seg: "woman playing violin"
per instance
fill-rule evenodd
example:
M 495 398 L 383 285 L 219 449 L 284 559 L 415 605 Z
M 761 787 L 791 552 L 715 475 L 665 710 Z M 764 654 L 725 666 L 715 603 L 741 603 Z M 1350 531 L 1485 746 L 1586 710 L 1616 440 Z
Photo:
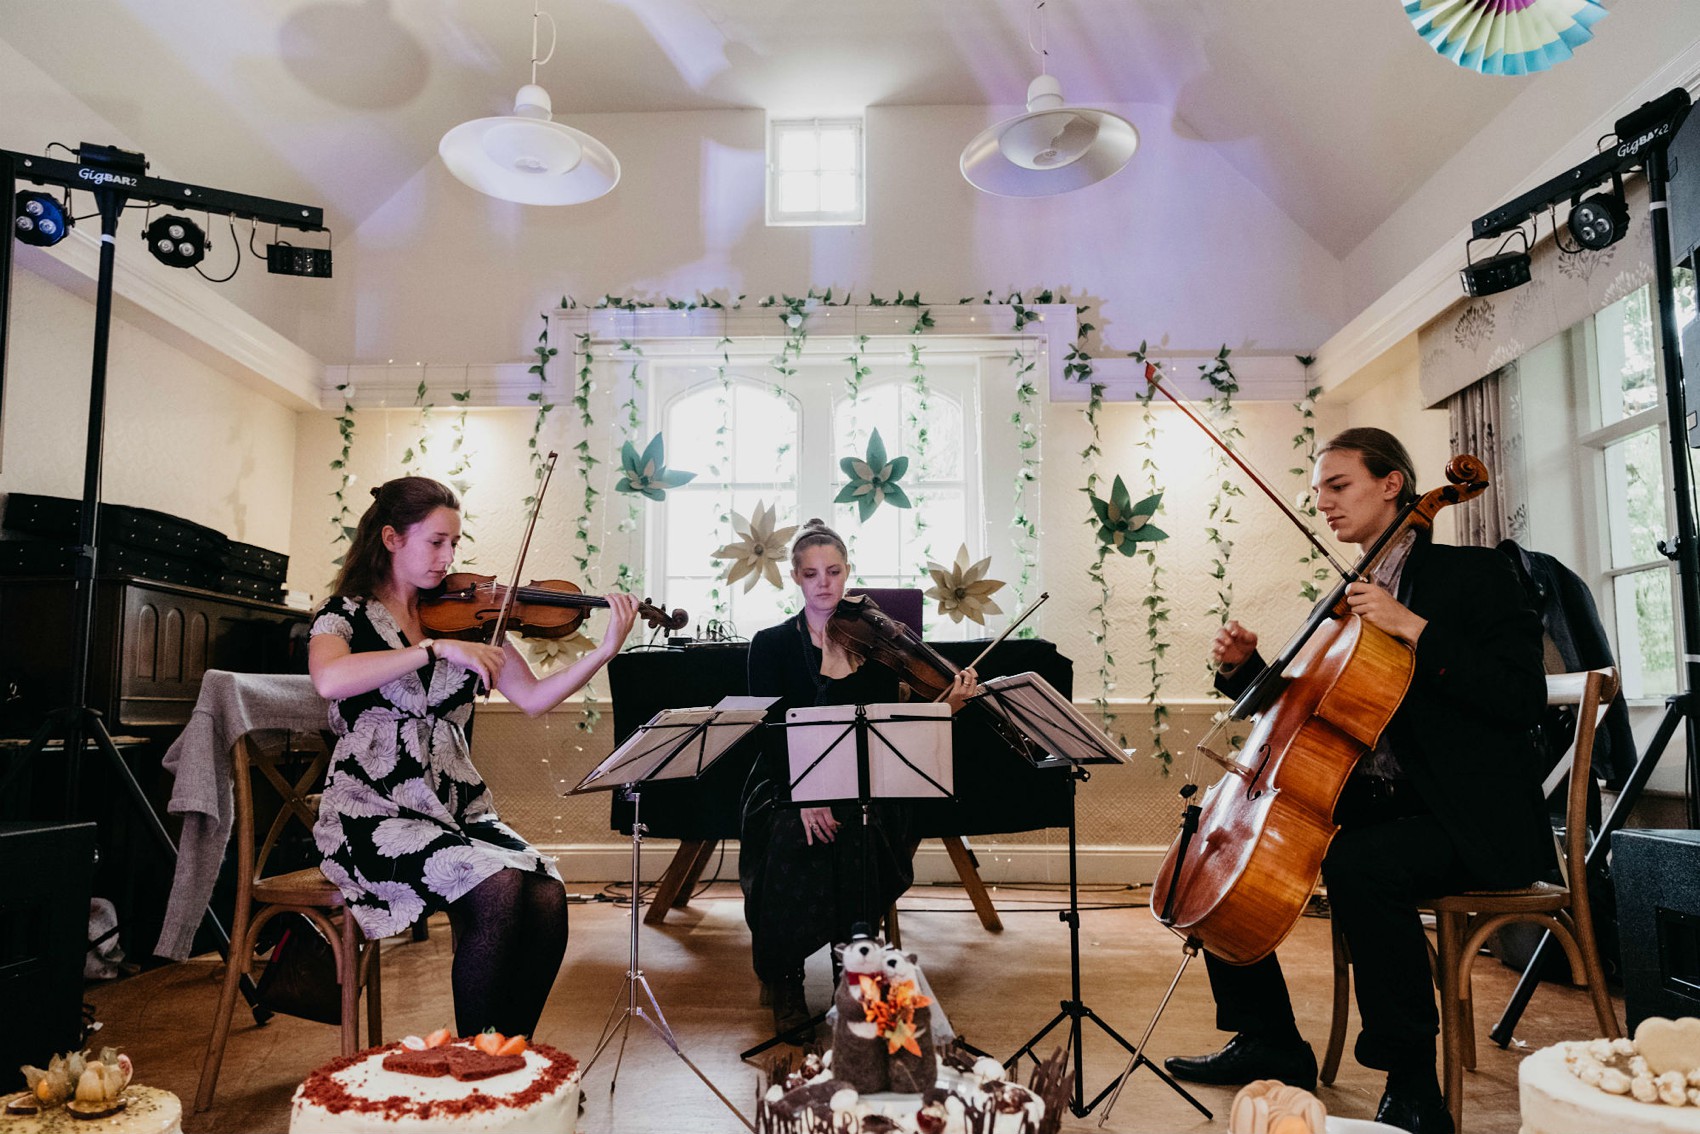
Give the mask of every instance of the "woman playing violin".
M 1527 885 L 1552 860 L 1551 838 L 1529 740 L 1546 704 L 1540 628 L 1506 557 L 1491 549 L 1437 545 L 1413 529 L 1379 562 L 1373 579 L 1353 583 L 1346 592 L 1351 611 L 1414 649 L 1413 683 L 1376 747 L 1360 758 L 1337 803 L 1334 819 L 1341 828 L 1322 862 L 1331 908 L 1350 949 L 1362 1026 L 1355 1050 L 1359 1063 L 1389 1073 L 1376 1120 L 1422 1134 L 1453 1130 L 1435 1075 L 1436 1006 L 1418 900 L 1438 893 Z M 1268 1077 L 1314 1089 L 1317 1062 L 1295 1025 L 1289 994 L 1275 954 L 1242 968 L 1205 953 L 1220 1029 L 1236 1034 L 1223 1049 L 1207 1056 L 1170 1058 L 1165 1065 L 1177 1078 L 1234 1085 Z M 1312 481 L 1319 510 L 1338 540 L 1367 547 L 1394 523 L 1402 506 L 1416 496 L 1413 466 L 1403 444 L 1384 430 L 1360 427 L 1337 435 L 1320 449 Z M 1230 621 L 1212 643 L 1220 691 L 1237 697 L 1264 668 L 1256 633 Z
M 804 997 L 803 970 L 806 959 L 826 943 L 848 941 L 852 924 L 864 919 L 860 813 L 853 805 L 796 809 L 774 806 L 786 774 L 784 729 L 769 729 L 768 746 L 745 791 L 740 867 L 756 972 L 769 991 L 777 1030 L 794 1035 L 810 1016 Z M 828 625 L 842 600 L 850 569 L 845 542 L 819 519 L 810 519 L 791 548 L 792 577 L 802 593 L 803 611 L 789 620 L 756 633 L 749 652 L 749 693 L 781 698 L 769 713 L 769 721 L 783 721 L 786 709 L 799 706 L 889 703 L 898 700 L 898 674 L 876 660 L 858 661 L 828 635 Z M 885 911 L 913 881 L 909 808 L 896 802 L 875 805 L 869 861 L 871 908 Z M 944 698 L 956 711 L 976 691 L 977 679 L 972 668 L 958 672 Z
M 555 866 L 498 818 L 490 793 L 470 761 L 465 729 L 480 689 L 497 689 L 529 715 L 543 713 L 583 686 L 617 651 L 633 624 L 637 602 L 624 594 L 609 595 L 610 621 L 598 647 L 564 670 L 537 679 L 511 645 L 428 638 L 420 622 L 420 597 L 443 582 L 462 532 L 458 500 L 447 487 L 426 477 L 402 477 L 373 490 L 374 500 L 359 522 L 331 597 L 315 615 L 308 665 L 316 690 L 331 703 L 331 725 L 338 736 L 314 834 L 325 875 L 340 888 L 365 937 L 374 940 L 400 932 L 424 915 L 447 909 L 456 934 L 452 981 L 457 1030 L 467 1036 L 492 1027 L 508 1035 L 533 1035 L 568 941 L 566 896 Z

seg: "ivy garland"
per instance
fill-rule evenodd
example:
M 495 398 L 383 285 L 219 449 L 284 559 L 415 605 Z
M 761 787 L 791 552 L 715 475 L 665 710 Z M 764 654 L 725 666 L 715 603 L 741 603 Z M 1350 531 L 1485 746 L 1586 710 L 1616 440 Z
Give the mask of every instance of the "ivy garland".
M 909 357 L 908 367 L 910 384 L 916 396 L 915 404 L 908 416 L 916 471 L 916 482 L 925 482 L 932 469 L 928 461 L 930 440 L 927 425 L 931 394 L 921 342 L 911 342 L 908 347 Z M 934 557 L 928 534 L 929 529 L 924 510 L 928 495 L 917 490 L 911 511 L 916 537 L 921 546 L 924 564 L 916 569 L 921 583 L 928 581 L 924 563 Z M 919 319 L 909 334 L 919 335 L 923 329 Z M 923 317 L 930 321 L 930 309 L 923 309 Z
M 1317 445 L 1315 422 L 1315 402 L 1322 392 L 1322 387 L 1307 385 L 1305 397 L 1293 405 L 1301 416 L 1301 428 L 1292 440 L 1292 447 L 1303 455 L 1302 464 L 1291 469 L 1291 473 L 1300 478 L 1302 486 L 1296 500 L 1299 510 L 1313 520 L 1318 514 L 1309 484 L 1311 469 L 1315 462 Z M 1298 593 L 1306 602 L 1315 603 L 1323 596 L 1321 585 L 1331 580 L 1333 574 L 1328 567 L 1321 564 L 1322 554 L 1316 547 L 1307 544 L 1306 551 L 1298 560 L 1305 573 L 1299 584 Z M 1295 356 L 1307 371 L 1314 361 L 1312 356 Z
M 466 430 L 468 418 L 468 407 L 472 394 L 469 383 L 463 390 L 450 392 L 451 399 L 461 407 L 452 429 L 450 449 L 451 464 L 445 472 L 449 482 L 463 501 L 462 520 L 462 541 L 467 544 L 475 544 L 476 540 L 470 526 L 475 517 L 464 505 L 471 486 L 467 475 L 470 469 L 470 452 L 466 444 Z M 476 556 L 461 556 L 462 565 L 470 566 L 476 563 Z
M 1022 460 L 1014 479 L 1011 527 L 1017 532 L 1016 548 L 1020 565 L 1014 589 L 1018 609 L 1025 609 L 1027 589 L 1031 583 L 1037 563 L 1038 525 L 1027 515 L 1027 495 L 1030 485 L 1035 484 L 1039 463 L 1039 437 L 1036 427 L 1026 418 L 1036 404 L 1037 390 L 1033 377 L 1037 360 L 1018 349 L 1009 360 L 1015 370 L 1017 407 L 1010 420 L 1017 430 L 1017 448 Z M 1023 625 L 1017 632 L 1017 637 L 1034 637 L 1037 631 L 1029 625 Z
M 580 412 L 580 424 L 587 434 L 574 446 L 575 462 L 584 488 L 579 510 L 574 521 L 574 538 L 580 548 L 573 556 L 582 577 L 589 577 L 591 556 L 600 549 L 590 541 L 589 525 L 598 492 L 591 483 L 591 474 L 598 461 L 590 451 L 588 435 L 594 424 L 590 406 L 590 396 L 594 389 L 592 375 L 593 355 L 590 344 L 591 335 L 587 332 L 576 335 L 580 360 L 573 402 Z
M 714 456 L 710 468 L 719 485 L 716 503 L 716 514 L 718 522 L 723 525 L 730 523 L 733 503 L 726 487 L 729 481 L 730 459 L 729 439 L 731 424 L 731 384 L 729 376 L 731 337 L 723 336 L 716 345 L 721 357 L 715 369 L 718 388 L 716 403 L 719 417 L 714 436 Z M 709 596 L 716 621 L 726 621 L 730 612 L 726 597 L 720 586 L 720 575 L 717 573 L 710 585 Z
M 1232 513 L 1232 499 L 1243 495 L 1243 489 L 1228 476 L 1228 459 L 1219 447 L 1211 446 L 1214 491 L 1207 510 L 1206 537 L 1211 546 L 1210 576 L 1217 581 L 1216 603 L 1205 612 L 1216 617 L 1219 626 L 1227 624 L 1232 610 L 1233 586 L 1228 574 L 1234 543 L 1225 533 L 1228 525 L 1238 524 Z M 1220 435 L 1232 446 L 1243 440 L 1243 432 L 1235 421 L 1232 397 L 1240 388 L 1229 362 L 1229 348 L 1224 345 L 1210 363 L 1200 366 L 1200 375 L 1212 390 L 1205 404 L 1206 414 Z M 1205 660 L 1206 672 L 1214 673 L 1214 663 Z
M 1109 646 L 1111 587 L 1104 569 L 1108 547 L 1099 543 L 1087 574 L 1098 590 L 1098 602 L 1088 612 L 1097 618 L 1097 626 L 1089 633 L 1101 652 L 1098 669 L 1099 687 L 1093 699 L 1105 731 L 1116 738 L 1122 747 L 1127 747 L 1127 737 L 1118 730 L 1116 718 L 1110 707 L 1109 694 L 1115 690 L 1115 660 Z M 1085 493 L 1093 494 L 1100 479 L 1097 464 L 1102 455 L 1100 417 L 1103 406 L 1104 383 L 1093 381 L 1092 357 L 1085 348 L 1087 336 L 1095 327 L 1081 320 L 1075 341 L 1065 358 L 1064 374 L 1068 379 L 1087 383 L 1089 395 L 1085 416 L 1092 438 L 1080 454 L 1089 469 Z M 1087 522 L 1096 528 L 1098 523 L 1095 511 L 1088 506 Z M 1077 309 L 1083 315 L 1087 308 L 1082 306 Z
M 1153 746 L 1151 756 L 1162 763 L 1166 772 L 1174 763 L 1174 754 L 1167 748 L 1166 735 L 1170 728 L 1169 709 L 1159 698 L 1166 675 L 1163 664 L 1170 642 L 1165 638 L 1172 606 L 1163 589 L 1162 578 L 1164 573 L 1153 548 L 1148 547 L 1137 553 L 1144 556 L 1149 572 L 1149 584 L 1142 604 L 1145 608 L 1150 685 L 1146 700 L 1151 707 Z M 1138 444 L 1144 453 L 1141 463 L 1148 493 L 1157 490 L 1157 466 L 1155 455 L 1158 426 L 1153 407 L 1157 387 L 1151 385 L 1137 397 L 1142 406 L 1142 434 Z M 1138 349 L 1129 355 L 1144 365 L 1147 379 L 1160 375 L 1161 366 L 1148 360 L 1148 344 L 1142 341 Z
M 428 451 L 430 418 L 434 405 L 425 399 L 429 388 L 423 372 L 416 388 L 413 405 L 419 412 L 419 421 L 420 435 L 417 441 L 406 449 L 400 461 L 404 475 L 412 475 L 413 471 L 410 467 L 416 459 L 423 463 Z
M 526 371 L 537 378 L 539 388 L 527 394 L 527 400 L 533 402 L 537 407 L 531 435 L 528 441 L 529 458 L 533 471 L 534 486 L 541 482 L 543 474 L 543 457 L 539 450 L 539 442 L 546 419 L 555 406 L 546 399 L 546 365 L 559 351 L 549 343 L 548 315 L 542 315 L 543 328 L 533 352 L 538 360 Z M 522 506 L 528 511 L 536 501 L 536 487 L 525 498 Z
M 348 522 L 351 512 L 346 494 L 355 477 L 348 468 L 355 431 L 355 408 L 351 400 L 354 390 L 353 382 L 346 381 L 333 387 L 342 395 L 343 405 L 335 420 L 342 443 L 338 456 L 331 461 L 330 467 L 341 474 L 338 486 L 332 494 L 338 506 L 332 517 L 332 524 L 336 532 L 331 546 L 352 540 L 354 529 Z M 339 555 L 334 562 L 340 566 L 344 557 Z

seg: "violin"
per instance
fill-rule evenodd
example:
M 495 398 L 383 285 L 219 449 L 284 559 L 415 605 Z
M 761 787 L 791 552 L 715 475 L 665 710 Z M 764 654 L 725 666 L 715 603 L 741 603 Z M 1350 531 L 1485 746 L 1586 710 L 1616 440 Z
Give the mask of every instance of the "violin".
M 518 631 L 523 637 L 558 638 L 576 633 L 591 609 L 608 607 L 607 597 L 583 593 L 577 585 L 567 580 L 535 580 L 522 588 L 497 584 L 495 576 L 465 573 L 447 575 L 439 589 L 420 595 L 419 616 L 425 631 L 433 637 L 469 640 L 487 640 L 500 619 L 511 592 L 513 602 L 507 609 L 508 629 Z M 638 615 L 650 626 L 675 631 L 688 625 L 688 613 L 677 607 L 670 613 L 644 600 L 638 604 Z
M 893 620 L 867 595 L 859 595 L 842 598 L 825 628 L 826 636 L 851 654 L 865 660 L 870 658 L 893 670 L 916 694 L 934 702 L 943 700 L 952 687 L 958 668 L 927 644 L 907 625 Z M 973 669 L 1005 638 L 1025 621 L 1049 596 L 1045 591 L 967 666 Z

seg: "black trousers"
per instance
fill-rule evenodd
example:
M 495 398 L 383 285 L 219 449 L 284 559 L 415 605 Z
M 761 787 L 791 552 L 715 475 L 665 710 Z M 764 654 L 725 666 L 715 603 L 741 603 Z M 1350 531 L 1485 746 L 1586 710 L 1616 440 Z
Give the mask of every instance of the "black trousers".
M 1341 827 L 1322 865 L 1331 909 L 1351 952 L 1354 986 L 1363 1027 L 1354 1049 L 1359 1064 L 1385 1071 L 1434 1068 L 1438 1016 L 1425 936 L 1416 905 L 1418 899 L 1478 886 L 1438 823 L 1406 783 L 1389 784 L 1354 778 L 1343 792 L 1334 817 Z M 1276 954 L 1248 966 L 1232 965 L 1206 952 L 1206 963 L 1217 1008 L 1217 1028 L 1281 1038 L 1297 1034 L 1289 992 Z

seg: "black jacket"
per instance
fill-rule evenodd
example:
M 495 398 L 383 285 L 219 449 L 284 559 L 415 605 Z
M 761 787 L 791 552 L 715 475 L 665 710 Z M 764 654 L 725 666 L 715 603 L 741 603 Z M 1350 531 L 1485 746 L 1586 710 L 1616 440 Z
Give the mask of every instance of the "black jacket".
M 1492 549 L 1431 544 L 1423 539 L 1413 548 L 1401 578 L 1402 602 L 1429 622 L 1418 643 L 1412 684 L 1388 726 L 1388 736 L 1402 769 L 1443 826 L 1462 859 L 1486 886 L 1526 885 L 1552 864 L 1551 833 L 1541 795 L 1535 732 L 1546 704 L 1540 626 L 1506 558 Z M 1223 692 L 1237 696 L 1265 666 L 1256 656 L 1217 684 Z

